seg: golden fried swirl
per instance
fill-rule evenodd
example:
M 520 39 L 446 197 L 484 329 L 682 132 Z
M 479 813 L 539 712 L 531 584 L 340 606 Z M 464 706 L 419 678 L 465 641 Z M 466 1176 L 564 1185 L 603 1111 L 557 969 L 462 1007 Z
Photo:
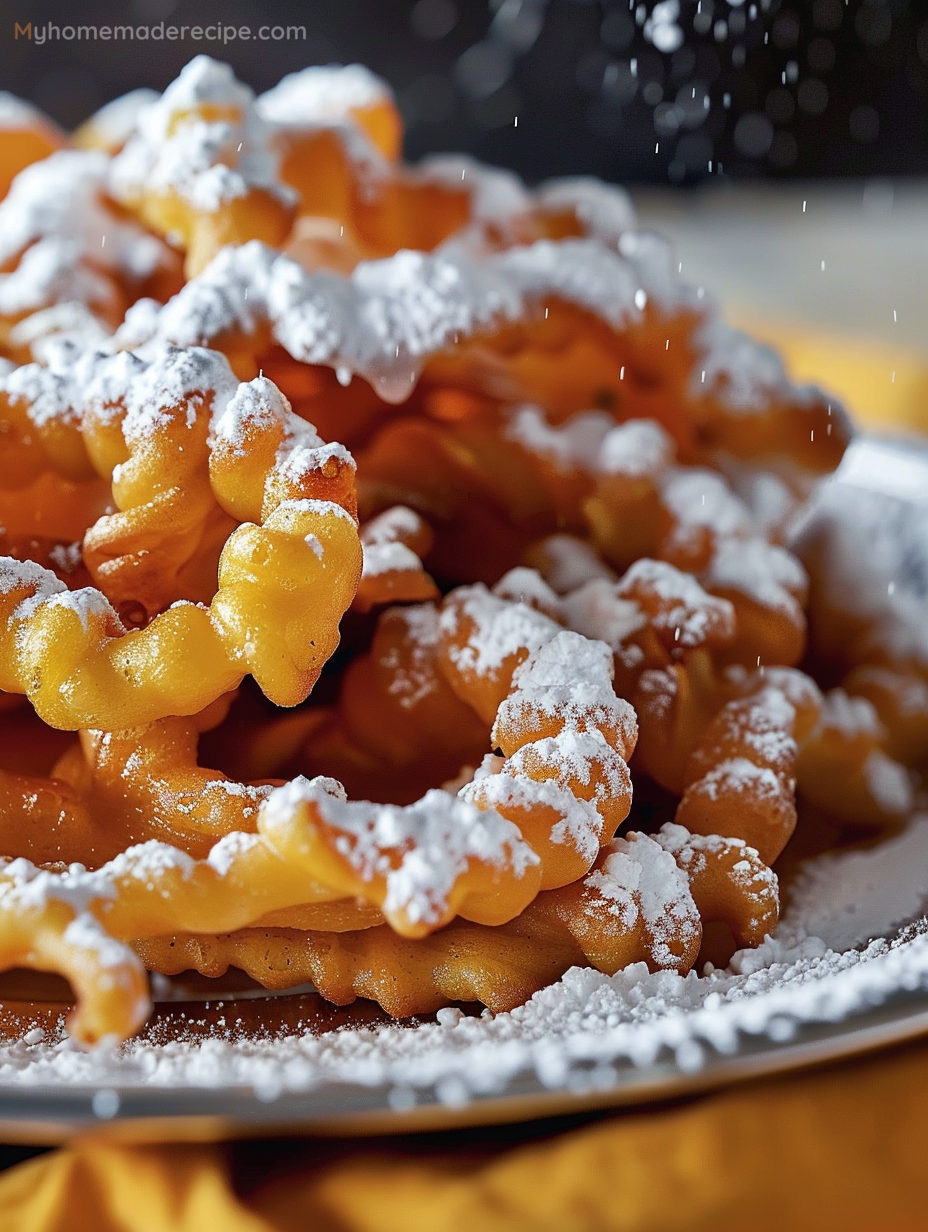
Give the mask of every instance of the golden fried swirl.
M 54 727 L 120 730 L 172 714 L 195 714 L 251 673 L 274 702 L 291 706 L 306 696 L 338 642 L 338 620 L 352 600 L 360 574 L 361 552 L 353 510 L 353 462 L 340 446 L 325 446 L 266 379 L 238 387 L 221 356 L 194 351 L 92 358 L 83 373 L 21 368 L 7 379 L 5 396 L 23 448 L 39 468 L 79 474 L 91 466 L 111 479 L 118 512 L 99 519 L 85 536 L 84 554 L 102 589 L 69 590 L 53 573 L 29 562 L 6 560 L 0 573 L 0 688 L 28 694 L 40 715 Z M 176 595 L 189 567 L 205 568 L 217 561 L 217 583 L 207 605 Z M 132 620 L 145 626 L 127 630 L 107 596 L 108 590 Z M 227 537 L 216 560 L 216 532 Z

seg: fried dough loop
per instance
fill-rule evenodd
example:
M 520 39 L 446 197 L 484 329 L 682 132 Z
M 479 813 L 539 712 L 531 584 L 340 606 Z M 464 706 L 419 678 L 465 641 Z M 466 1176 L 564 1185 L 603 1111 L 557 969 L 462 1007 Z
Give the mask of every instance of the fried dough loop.
M 282 877 L 277 856 L 258 837 L 231 836 L 220 843 L 207 861 L 197 862 L 159 843 L 131 849 L 97 874 L 74 870 L 58 875 L 42 872 L 23 860 L 8 862 L 0 873 L 0 968 L 24 962 L 65 975 L 79 994 L 78 1007 L 68 1026 L 74 1038 L 86 1043 L 132 1034 L 150 1010 L 137 948 L 151 969 L 172 973 L 192 965 L 220 975 L 231 960 L 273 988 L 292 986 L 310 976 L 327 998 L 343 1005 L 359 995 L 373 996 L 396 1016 L 427 1012 L 450 999 L 480 999 L 496 1010 L 510 1008 L 578 962 L 589 962 L 608 973 L 639 960 L 657 969 L 688 970 L 698 952 L 702 918 L 731 921 L 739 938 L 755 945 L 776 920 L 776 878 L 745 845 L 733 840 L 692 838 L 676 825 L 654 838 L 633 834 L 605 848 L 598 867 L 580 883 L 544 893 L 511 922 L 496 926 L 456 923 L 424 940 L 411 940 L 385 926 L 328 933 L 235 925 L 294 894 L 309 898 L 312 885 L 301 872 Z M 515 984 L 512 974 L 529 948 L 535 954 Z M 317 901 L 325 905 L 327 892 L 319 888 Z M 165 932 L 166 918 L 181 932 Z
M 287 988 L 310 979 L 324 996 L 337 1004 L 349 1004 L 360 996 L 374 999 L 396 1018 L 428 1013 L 452 1001 L 481 1002 L 497 1013 L 512 1009 L 575 965 L 592 965 L 608 975 L 634 962 L 686 973 L 698 953 L 703 924 L 719 919 L 731 925 L 740 945 L 757 945 L 777 919 L 777 879 L 745 845 L 734 840 L 691 837 L 680 826 L 668 826 L 653 837 L 632 833 L 605 848 L 596 867 L 582 882 L 540 894 L 524 913 L 495 929 L 459 920 L 424 940 L 410 941 L 384 926 L 357 931 L 325 933 L 266 928 L 215 936 L 176 935 L 137 942 L 134 947 L 150 969 L 173 975 L 189 968 L 216 977 L 233 964 L 270 988 Z
M 292 705 L 306 696 L 338 642 L 337 621 L 352 600 L 360 572 L 360 546 L 353 514 L 353 461 L 340 445 L 325 446 L 265 378 L 239 387 L 223 359 L 215 353 L 194 350 L 90 357 L 82 369 L 23 367 L 9 374 L 2 393 L 37 469 L 95 470 L 110 481 L 118 512 L 100 518 L 84 535 L 84 557 L 100 588 L 71 591 L 51 572 L 28 562 L 4 561 L 0 589 L 0 688 L 27 694 L 42 717 L 54 727 L 120 729 L 177 713 L 197 713 L 250 673 L 277 704 Z M 143 612 L 138 628 L 124 628 L 113 603 Z

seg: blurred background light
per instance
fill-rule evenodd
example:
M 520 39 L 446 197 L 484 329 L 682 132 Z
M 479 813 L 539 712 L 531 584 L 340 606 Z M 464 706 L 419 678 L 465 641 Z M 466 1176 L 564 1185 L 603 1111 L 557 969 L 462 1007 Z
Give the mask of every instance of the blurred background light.
M 139 85 L 163 89 L 189 58 L 201 51 L 226 60 L 257 90 L 267 89 L 285 73 L 312 63 L 363 61 L 395 87 L 407 128 L 407 155 L 414 159 L 435 150 L 454 148 L 515 169 L 530 181 L 557 174 L 584 173 L 624 182 L 694 184 L 713 178 L 876 177 L 923 174 L 928 170 L 928 16 L 921 0 L 537 0 L 313 0 L 159 0 L 91 0 L 78 20 L 99 24 L 144 23 L 305 25 L 306 39 L 274 42 L 97 43 L 14 39 L 9 31 L 0 46 L 2 86 L 36 102 L 67 127 L 76 124 L 98 105 Z M 23 15 L 37 24 L 77 20 L 60 1 Z

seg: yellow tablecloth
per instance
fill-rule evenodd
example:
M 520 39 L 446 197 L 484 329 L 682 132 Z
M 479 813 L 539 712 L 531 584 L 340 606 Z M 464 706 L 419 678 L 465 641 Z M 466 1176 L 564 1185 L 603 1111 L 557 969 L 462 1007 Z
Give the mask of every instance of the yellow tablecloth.
M 242 1144 L 223 1146 L 120 1147 L 89 1139 L 18 1165 L 0 1176 L 0 1229 L 15 1232 L 474 1232 L 672 1232 L 684 1229 L 717 1232 L 928 1232 L 928 1047 L 925 1043 L 836 1067 L 741 1087 L 669 1108 L 622 1114 L 540 1137 L 534 1128 L 478 1132 L 456 1137 L 359 1143 Z M 811 376 L 847 399 L 869 423 L 892 422 L 912 428 L 928 426 L 928 374 L 911 358 L 857 348 L 770 324 L 760 331 L 785 350 L 797 377 Z

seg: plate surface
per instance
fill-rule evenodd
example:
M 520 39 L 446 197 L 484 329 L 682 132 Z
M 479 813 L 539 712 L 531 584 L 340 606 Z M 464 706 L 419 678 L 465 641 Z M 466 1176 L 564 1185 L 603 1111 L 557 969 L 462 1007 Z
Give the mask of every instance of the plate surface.
M 281 1132 L 340 1134 L 406 1132 L 531 1118 L 668 1099 L 732 1082 L 838 1059 L 928 1033 L 928 816 L 918 815 L 899 836 L 809 859 L 790 884 L 787 908 L 776 936 L 757 951 L 737 955 L 730 970 L 685 977 L 633 968 L 612 978 L 577 969 L 519 1010 L 492 1018 L 447 1009 L 428 1022 L 391 1025 L 374 1006 L 335 1010 L 308 988 L 273 998 L 245 982 L 166 984 L 146 1036 L 119 1052 L 80 1053 L 60 1038 L 61 987 L 11 973 L 0 988 L 5 1043 L 0 1042 L 0 1135 L 8 1142 L 55 1142 L 87 1129 L 132 1140 L 197 1140 Z M 928 451 L 914 443 L 870 438 L 853 444 L 836 477 L 824 485 L 796 540 L 834 551 L 834 568 L 842 566 L 842 536 L 875 545 L 848 601 L 907 624 L 928 658 L 928 627 L 923 617 L 928 597 Z
M 840 1060 L 910 1040 L 928 1032 L 928 990 L 900 991 L 879 1006 L 849 1015 L 839 1022 L 803 1024 L 788 1041 L 746 1036 L 732 1055 L 715 1054 L 694 1071 L 684 1068 L 672 1053 L 648 1065 L 629 1064 L 616 1070 L 609 1085 L 600 1085 L 595 1075 L 568 1088 L 552 1089 L 531 1072 L 514 1076 L 500 1093 L 471 1096 L 466 1103 L 443 1101 L 432 1089 L 413 1102 L 398 1098 L 390 1082 L 369 1086 L 344 1082 L 323 1083 L 311 1090 L 284 1092 L 270 1100 L 248 1087 L 207 1088 L 104 1085 L 9 1087 L 0 1090 L 0 1137 L 6 1143 L 59 1144 L 77 1133 L 92 1133 L 125 1142 L 200 1141 L 282 1134 L 342 1136 L 400 1134 L 530 1120 L 608 1108 L 620 1108 L 676 1099 L 738 1082 Z

